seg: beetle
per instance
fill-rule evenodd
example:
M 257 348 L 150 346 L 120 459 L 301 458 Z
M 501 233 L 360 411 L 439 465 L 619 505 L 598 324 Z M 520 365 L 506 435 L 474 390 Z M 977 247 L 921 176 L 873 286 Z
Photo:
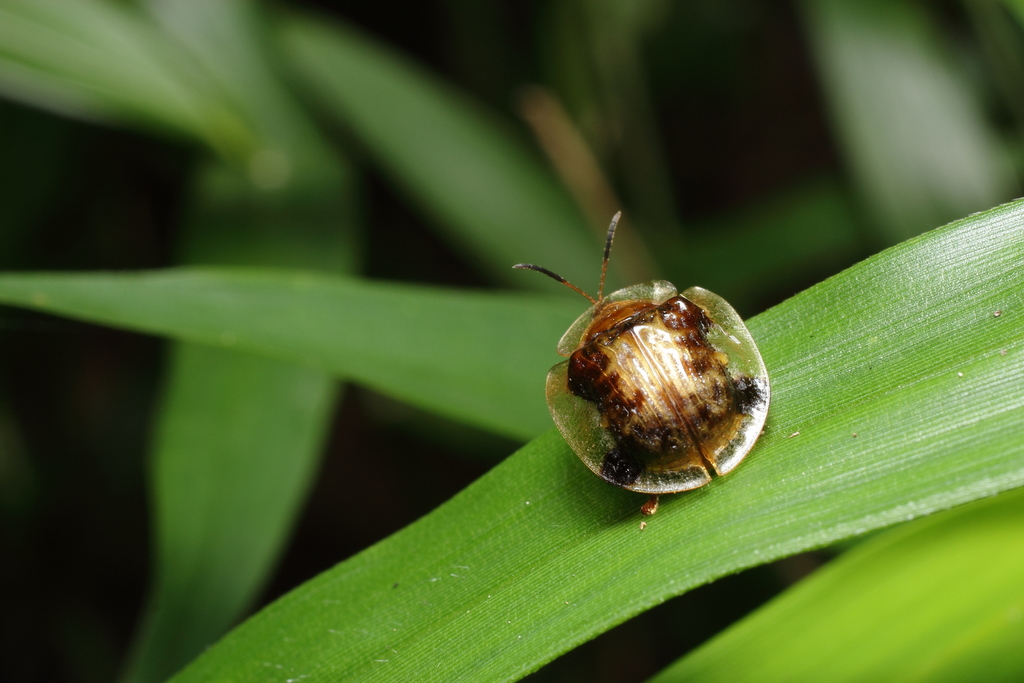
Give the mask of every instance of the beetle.
M 558 352 L 569 359 L 553 366 L 547 376 L 546 393 L 550 413 L 562 436 L 587 467 L 604 480 L 629 490 L 651 495 L 640 511 L 645 515 L 655 514 L 659 495 L 698 488 L 711 482 L 711 474 L 723 475 L 733 470 L 749 453 L 763 430 L 771 398 L 767 371 L 752 336 L 736 311 L 722 298 L 704 288 L 692 287 L 679 294 L 675 286 L 661 279 L 603 294 L 611 248 L 621 212 L 612 218 L 606 237 L 597 299 L 554 272 L 533 264 L 516 264 L 513 268 L 539 271 L 586 297 L 592 304 L 568 329 L 557 345 Z

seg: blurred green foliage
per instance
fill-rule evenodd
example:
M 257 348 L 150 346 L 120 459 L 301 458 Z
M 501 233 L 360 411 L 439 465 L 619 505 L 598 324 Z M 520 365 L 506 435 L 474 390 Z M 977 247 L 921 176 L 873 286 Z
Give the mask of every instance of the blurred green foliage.
M 767 669 L 729 653 L 766 651 L 793 680 L 846 680 L 898 660 L 907 676 L 939 667 L 929 637 L 956 645 L 945 680 L 971 680 L 990 663 L 1008 681 L 1024 672 L 1015 647 L 1023 604 L 1011 578 L 1023 568 L 1013 546 L 1019 494 L 887 532 L 800 584 L 831 552 L 795 554 L 1022 484 L 1024 307 L 1020 294 L 1021 208 L 1013 204 L 908 242 L 904 240 L 1019 195 L 1024 67 L 1023 4 L 988 0 L 918 4 L 857 0 L 595 1 L 276 4 L 245 0 L 0 0 L 0 267 L 0 299 L 23 308 L 0 311 L 0 506 L 5 554 L 0 676 L 17 681 L 166 680 L 247 616 L 297 587 L 186 669 L 184 680 L 359 676 L 387 680 L 513 679 L 536 670 L 535 680 L 643 680 L 731 625 L 728 631 L 663 674 L 736 680 Z M 546 279 L 509 269 L 513 262 L 538 262 L 593 290 L 604 227 L 620 207 L 627 217 L 613 256 L 613 285 L 657 276 L 713 289 L 750 317 L 776 384 L 769 430 L 748 465 L 706 490 L 672 499 L 637 541 L 634 497 L 588 476 L 556 436 L 540 436 L 468 489 L 469 483 L 548 425 L 540 386 L 559 334 L 583 305 Z M 816 658 L 780 635 L 840 612 L 842 621 L 814 632 Z M 899 623 L 899 639 L 883 633 L 903 601 L 932 608 Z M 21 274 L 13 271 L 139 270 L 200 265 L 154 273 Z M 546 295 L 456 291 L 424 286 L 516 287 Z M 858 641 L 857 657 L 828 657 L 830 644 Z M 81 323 L 79 319 L 159 335 L 167 342 Z M 959 579 L 979 589 L 949 597 Z M 861 586 L 867 576 L 885 577 L 872 593 Z M 777 593 L 779 602 L 743 618 Z

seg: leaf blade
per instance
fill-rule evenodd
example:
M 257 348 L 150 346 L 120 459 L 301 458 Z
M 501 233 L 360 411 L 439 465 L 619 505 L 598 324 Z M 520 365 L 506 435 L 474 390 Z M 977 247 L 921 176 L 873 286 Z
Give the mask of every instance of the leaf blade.
M 152 452 L 152 490 L 155 527 L 155 583 L 124 681 L 163 681 L 230 628 L 251 605 L 269 577 L 315 475 L 337 391 L 336 382 L 316 371 L 247 354 L 182 342 L 174 347 Z
M 384 47 L 338 23 L 290 17 L 281 34 L 282 45 L 297 77 L 324 105 L 327 112 L 353 131 L 383 169 L 444 228 L 453 243 L 465 250 L 473 264 L 482 263 L 488 275 L 515 286 L 550 289 L 550 284 L 512 272 L 511 265 L 525 261 L 541 261 L 575 282 L 595 281 L 600 253 L 600 237 L 593 235 L 553 175 L 524 149 L 525 145 L 491 116 Z
M 189 268 L 139 274 L 67 275 L 0 275 L 0 300 L 26 303 L 42 309 L 190 341 L 253 352 L 350 377 L 418 405 L 519 438 L 537 435 L 551 424 L 542 400 L 544 374 L 555 358 L 554 343 L 581 308 L 560 300 L 522 295 L 484 294 L 389 284 L 373 284 L 354 279 L 285 270 Z
M 656 676 L 651 682 L 765 679 L 808 680 L 967 680 L 977 676 L 983 661 L 987 677 L 1001 671 L 998 680 L 1013 680 L 1024 667 L 1018 644 L 1024 623 L 1019 618 L 1024 595 L 1019 579 L 1024 560 L 1020 515 L 1024 510 L 1024 495 L 1019 490 L 902 526 L 858 546 L 741 622 Z
M 1024 276 L 1017 266 L 1024 240 L 1024 204 L 1018 202 L 975 216 L 889 250 L 748 322 L 773 377 L 774 401 L 766 434 L 742 467 L 722 481 L 687 495 L 668 499 L 643 533 L 637 528 L 639 499 L 590 476 L 553 432 L 534 441 L 426 518 L 314 579 L 261 612 L 199 658 L 175 680 L 202 681 L 234 676 L 252 680 L 274 680 L 283 673 L 324 681 L 344 677 L 449 680 L 470 676 L 510 681 L 641 610 L 724 574 L 1005 490 L 1024 485 L 1024 329 L 1020 297 Z M 973 325 L 965 337 L 963 312 L 978 312 Z M 940 264 L 949 267 L 948 277 L 934 277 Z M 950 395 L 971 400 L 939 402 Z
M 67 115 L 99 121 L 119 120 L 174 131 L 206 142 L 220 152 L 232 157 L 250 151 L 253 142 L 250 128 L 198 68 L 186 58 L 176 45 L 133 11 L 107 2 L 84 0 L 68 3 L 7 0 L 0 4 L 0 89 L 9 97 Z
M 185 342 L 173 345 L 151 458 L 155 566 L 144 617 L 121 680 L 137 683 L 165 680 L 244 617 L 266 585 L 299 514 L 317 471 L 338 391 L 337 380 L 322 372 L 249 354 Z M 166 35 L 198 63 L 220 97 L 237 108 L 254 130 L 254 146 L 243 168 L 210 160 L 198 167 L 180 255 L 186 262 L 283 266 L 352 271 L 359 256 L 353 237 L 353 174 L 346 161 L 321 137 L 280 82 L 265 50 L 266 26 L 253 2 L 151 1 L 146 6 Z
M 1013 170 L 964 73 L 959 70 L 951 47 L 945 44 L 930 14 L 921 7 L 880 2 L 851 2 L 847 0 L 807 0 L 801 4 L 826 97 L 830 100 L 833 122 L 855 180 L 874 215 L 879 237 L 887 244 L 918 234 L 926 228 L 1015 196 Z
M 743 465 L 721 482 L 666 501 L 646 531 L 637 530 L 637 497 L 592 477 L 553 432 L 530 444 L 427 517 L 297 589 L 243 624 L 192 664 L 175 680 L 200 682 L 229 676 L 274 681 L 283 673 L 332 680 L 340 675 L 445 680 L 469 675 L 504 681 L 527 673 L 576 644 L 657 603 L 726 573 L 1024 485 L 1024 348 L 1024 270 L 1018 267 L 1024 247 L 1024 202 L 1015 202 L 968 218 L 890 249 L 748 321 L 773 379 L 773 400 L 767 431 Z M 307 276 L 257 292 L 262 312 L 292 311 L 286 322 L 308 332 L 311 311 L 338 311 L 337 295 L 352 284 L 317 289 L 317 279 Z M 213 344 L 245 298 L 219 291 L 203 330 L 189 332 Z M 0 298 L 31 306 L 36 290 L 30 277 L 0 277 Z M 155 306 L 143 296 L 134 302 L 135 326 L 166 324 L 165 317 L 183 304 Z M 439 325 L 425 314 L 422 327 L 440 335 L 494 334 L 493 327 Z M 379 292 L 417 308 L 430 307 L 430 295 L 378 284 Z M 444 306 L 496 306 L 501 296 L 448 296 Z M 279 328 L 255 317 L 265 349 L 281 341 Z M 188 306 L 212 306 L 209 292 L 194 283 Z M 379 311 L 359 287 L 353 310 Z M 83 289 L 70 287 L 60 303 L 73 311 Z M 316 305 L 290 295 L 302 290 Z M 449 644 L 439 660 L 436 642 Z M 508 297 L 521 306 L 528 297 Z

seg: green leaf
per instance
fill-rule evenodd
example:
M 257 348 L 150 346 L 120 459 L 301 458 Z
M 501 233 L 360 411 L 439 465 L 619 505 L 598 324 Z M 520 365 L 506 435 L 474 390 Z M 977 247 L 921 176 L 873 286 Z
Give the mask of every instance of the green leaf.
M 249 152 L 253 142 L 253 131 L 201 70 L 178 46 L 136 13 L 111 2 L 95 0 L 56 2 L 52 0 L 1 0 L 0 5 L 0 91 L 7 97 L 69 115 L 95 120 L 124 120 L 150 127 L 169 130 L 202 140 L 229 157 Z
M 311 484 L 334 403 L 335 383 L 319 372 L 255 356 L 192 344 L 175 346 L 156 435 L 152 477 L 155 525 L 155 586 L 126 681 L 157 681 L 166 679 L 226 631 L 254 601 L 257 591 L 265 584 Z
M 1024 204 L 1016 203 L 975 216 L 884 252 L 748 321 L 773 379 L 773 404 L 763 439 L 739 470 L 701 490 L 668 498 L 645 530 L 638 529 L 640 497 L 593 478 L 554 432 L 537 439 L 427 517 L 300 587 L 239 627 L 185 670 L 175 681 L 270 680 L 308 676 L 310 681 L 379 678 L 394 680 L 513 679 L 633 615 L 693 587 L 737 570 L 1024 484 L 1024 315 L 1019 294 L 1024 286 Z
M 165 680 L 233 626 L 255 602 L 273 570 L 315 477 L 337 392 L 337 382 L 325 373 L 240 352 L 183 343 L 174 346 L 152 454 L 154 571 L 144 618 L 122 680 L 143 683 Z M 275 66 L 267 61 L 265 26 L 254 4 L 246 0 L 151 0 L 147 5 L 169 35 L 202 66 L 225 100 L 230 100 L 257 132 L 259 143 L 243 168 L 211 160 L 197 167 L 181 255 L 192 262 L 353 270 L 359 256 L 352 239 L 353 175 L 344 160 L 318 133 L 277 79 Z
M 259 269 L 189 269 L 139 274 L 0 274 L 0 300 L 93 321 L 217 346 L 255 352 L 345 376 L 421 406 L 517 438 L 531 438 L 551 425 L 543 400 L 545 371 L 559 358 L 553 350 L 559 337 L 584 307 L 546 297 L 478 293 L 379 283 L 309 273 Z
M 287 21 L 281 35 L 284 47 L 298 78 L 323 102 L 328 112 L 350 128 L 382 167 L 432 216 L 487 274 L 516 286 L 551 289 L 550 282 L 510 270 L 512 264 L 525 261 L 543 263 L 573 281 L 588 283 L 596 280 L 601 249 L 554 176 L 523 150 L 526 145 L 488 115 L 406 61 L 354 31 L 337 24 L 294 18 Z
M 270 23 L 255 0 L 147 0 L 146 5 L 161 28 L 200 64 L 219 96 L 244 115 L 258 142 L 246 161 L 247 178 L 259 189 L 292 195 L 292 214 L 305 202 L 323 203 L 326 198 L 335 198 L 351 184 L 350 173 L 330 141 L 323 137 L 280 79 L 281 66 L 270 59 L 278 53 L 271 43 Z M 233 247 L 244 247 L 246 240 L 238 239 Z M 248 216 L 250 222 L 257 216 Z
M 955 58 L 923 6 L 879 0 L 806 0 L 802 4 L 823 87 L 828 98 L 834 124 L 855 181 L 875 215 L 885 243 L 903 239 L 952 218 L 987 207 L 1013 196 L 1017 184 L 1005 153 L 997 141 L 965 73 L 957 69 Z
M 773 380 L 773 402 L 765 435 L 744 464 L 721 481 L 691 493 L 670 497 L 643 532 L 638 527 L 639 498 L 592 477 L 553 432 L 531 443 L 432 514 L 299 588 L 256 615 L 195 661 L 177 680 L 279 680 L 282 675 L 328 681 L 377 675 L 397 680 L 513 679 L 652 605 L 728 573 L 1024 484 L 1024 313 L 1019 295 L 1024 287 L 1024 201 L 978 214 L 877 255 L 749 321 Z M 149 276 L 108 276 L 89 288 L 87 278 L 11 275 L 0 278 L 2 300 L 150 329 L 174 331 L 168 321 L 199 323 L 188 335 L 212 343 L 227 341 L 267 352 L 327 362 L 330 338 L 358 368 L 387 362 L 410 383 L 428 373 L 438 382 L 451 370 L 445 357 L 432 360 L 445 371 L 409 363 L 408 341 L 443 345 L 461 337 L 475 340 L 462 349 L 464 365 L 480 372 L 471 351 L 496 328 L 457 318 L 478 304 L 481 312 L 502 304 L 499 296 L 436 294 L 380 285 L 369 287 L 314 277 L 172 273 Z M 480 404 L 510 376 L 534 372 L 521 357 L 490 354 L 487 375 L 461 390 Z M 394 318 L 418 332 L 408 338 L 373 334 Z M 417 327 L 380 304 L 389 296 L 403 314 L 420 314 Z M 509 296 L 504 305 L 527 312 L 528 300 Z
M 1019 680 L 1024 669 L 1024 654 L 1020 647 L 1024 634 L 1024 524 L 1024 494 L 1018 491 L 917 521 L 881 535 L 847 553 L 765 607 L 655 677 L 651 683 L 754 680 L 821 681 L 912 681 Z

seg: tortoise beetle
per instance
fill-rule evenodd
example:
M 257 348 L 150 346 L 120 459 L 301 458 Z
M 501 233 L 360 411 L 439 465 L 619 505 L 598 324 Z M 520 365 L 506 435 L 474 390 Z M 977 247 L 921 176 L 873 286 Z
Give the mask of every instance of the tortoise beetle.
M 600 284 L 596 299 L 552 271 L 532 264 L 518 264 L 513 267 L 541 272 L 586 297 L 592 304 L 568 329 L 557 346 L 559 354 L 569 358 L 550 369 L 546 385 L 547 402 L 555 424 L 570 447 L 596 475 L 622 488 L 652 495 L 640 510 L 645 516 L 656 512 L 659 495 L 698 488 L 710 483 L 712 472 L 721 476 L 733 470 L 747 455 L 762 432 L 771 398 L 767 370 L 751 335 L 738 314 L 724 299 L 700 287 L 690 287 L 680 295 L 674 285 L 661 279 L 603 294 L 612 242 L 621 212 L 612 219 L 606 238 Z

